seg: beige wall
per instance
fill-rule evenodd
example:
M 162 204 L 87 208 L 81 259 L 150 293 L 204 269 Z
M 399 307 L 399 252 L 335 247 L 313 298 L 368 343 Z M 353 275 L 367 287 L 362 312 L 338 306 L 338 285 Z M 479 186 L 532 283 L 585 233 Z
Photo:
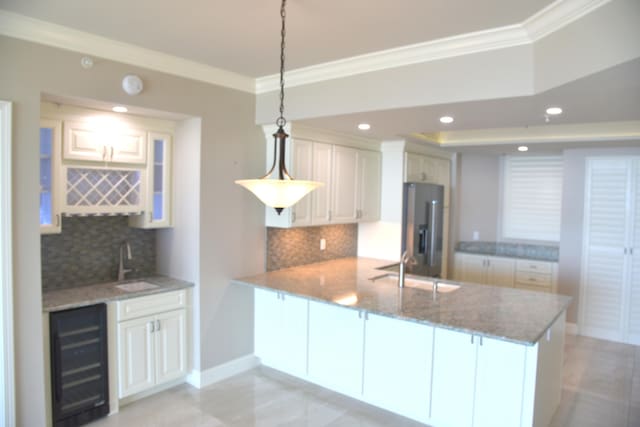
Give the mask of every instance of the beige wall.
M 42 426 L 45 418 L 44 381 L 41 315 L 40 244 L 38 225 L 38 135 L 41 92 L 132 105 L 158 110 L 175 112 L 202 119 L 200 157 L 199 251 L 201 260 L 195 303 L 200 307 L 199 338 L 202 344 L 196 369 L 203 370 L 232 359 L 252 352 L 252 299 L 249 290 L 229 287 L 229 278 L 264 271 L 264 210 L 257 200 L 233 183 L 234 178 L 257 176 L 263 172 L 265 144 L 259 128 L 254 125 L 255 99 L 252 95 L 97 58 L 93 69 L 85 70 L 80 67 L 81 55 L 0 36 L 0 51 L 2 55 L 2 70 L 0 74 L 0 98 L 14 102 L 13 135 L 14 294 L 17 400 L 18 426 Z M 120 88 L 121 77 L 129 73 L 139 74 L 145 82 L 146 90 L 136 97 L 127 96 Z
M 493 154 L 465 154 L 460 155 L 459 165 L 458 200 L 458 222 L 457 226 L 458 240 L 465 241 L 472 240 L 474 230 L 479 232 L 479 241 L 496 241 L 498 237 L 497 227 L 498 221 L 500 173 L 500 156 Z

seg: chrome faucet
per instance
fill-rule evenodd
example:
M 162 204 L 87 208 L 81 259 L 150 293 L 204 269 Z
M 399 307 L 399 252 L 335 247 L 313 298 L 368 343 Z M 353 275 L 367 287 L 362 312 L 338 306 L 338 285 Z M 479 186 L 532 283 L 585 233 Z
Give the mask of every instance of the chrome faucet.
M 118 277 L 118 281 L 124 281 L 126 273 L 132 272 L 134 269 L 125 269 L 125 249 L 126 251 L 126 259 L 131 261 L 132 257 L 131 248 L 128 241 L 124 241 L 120 246 L 119 251 L 119 256 Z
M 398 286 L 399 288 L 403 288 L 405 283 L 406 267 L 408 264 L 415 265 L 416 261 L 414 257 L 409 255 L 408 251 L 405 250 L 402 255 L 400 261 L 399 265 Z

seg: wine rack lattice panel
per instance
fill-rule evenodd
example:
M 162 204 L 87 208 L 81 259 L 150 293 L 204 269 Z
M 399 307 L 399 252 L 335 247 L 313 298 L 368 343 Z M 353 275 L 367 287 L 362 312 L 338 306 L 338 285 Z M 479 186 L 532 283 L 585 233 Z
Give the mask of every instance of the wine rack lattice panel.
M 123 208 L 130 208 L 133 212 L 141 207 L 141 187 L 142 179 L 140 170 L 125 170 L 80 168 L 70 167 L 66 169 L 66 186 L 65 203 L 67 207 L 80 209 L 89 213 L 96 207 L 98 212 L 111 208 L 118 208 L 118 212 Z

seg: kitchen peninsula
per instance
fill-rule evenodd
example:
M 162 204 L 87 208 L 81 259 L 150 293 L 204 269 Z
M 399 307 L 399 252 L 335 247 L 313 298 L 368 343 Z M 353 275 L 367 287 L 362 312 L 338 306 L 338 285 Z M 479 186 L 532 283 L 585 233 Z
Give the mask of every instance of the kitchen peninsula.
M 236 284 L 255 286 L 255 353 L 265 365 L 422 422 L 437 426 L 544 426 L 548 424 L 560 399 L 564 340 L 565 314 L 570 298 L 557 295 L 464 283 L 452 292 L 438 293 L 410 287 L 400 289 L 389 281 L 370 281 L 383 273 L 378 268 L 384 265 L 384 261 L 362 258 L 346 258 L 286 269 L 234 280 Z

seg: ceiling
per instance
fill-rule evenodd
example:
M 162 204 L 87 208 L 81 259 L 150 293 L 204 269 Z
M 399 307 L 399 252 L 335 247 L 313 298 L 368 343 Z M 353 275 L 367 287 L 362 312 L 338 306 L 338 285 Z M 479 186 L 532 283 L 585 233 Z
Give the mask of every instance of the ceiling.
M 0 9 L 171 55 L 254 78 L 262 77 L 277 73 L 279 65 L 280 0 L 238 0 L 223 2 L 219 0 L 183 0 L 179 2 L 162 2 L 162 8 L 153 0 L 111 0 L 107 2 L 31 0 L 1 0 Z M 550 0 L 515 1 L 511 0 L 377 0 L 373 8 L 371 0 L 290 0 L 287 6 L 287 69 L 292 70 L 383 50 L 522 23 L 554 2 Z M 424 133 L 432 140 L 455 139 L 456 134 L 471 130 L 500 128 L 525 129 L 529 127 L 640 120 L 640 59 L 627 62 L 533 96 L 396 109 L 301 120 L 306 125 L 383 140 Z M 566 113 L 545 123 L 544 108 L 553 104 L 562 105 Z M 366 134 L 355 129 L 359 122 L 369 122 L 373 127 Z M 449 125 L 439 123 L 438 118 L 443 115 L 455 116 L 455 122 Z M 554 144 L 547 148 L 561 148 L 567 144 Z M 508 149 L 506 144 L 497 150 Z
M 279 68 L 280 0 L 185 0 L 159 3 L 155 0 L 112 0 L 99 2 L 83 0 L 2 0 L 0 8 L 42 20 L 181 57 L 248 76 L 258 77 L 277 73 Z M 552 0 L 528 0 L 524 1 L 502 0 L 375 0 L 290 0 L 287 5 L 287 69 L 293 69 L 435 39 L 519 23 L 550 4 Z

